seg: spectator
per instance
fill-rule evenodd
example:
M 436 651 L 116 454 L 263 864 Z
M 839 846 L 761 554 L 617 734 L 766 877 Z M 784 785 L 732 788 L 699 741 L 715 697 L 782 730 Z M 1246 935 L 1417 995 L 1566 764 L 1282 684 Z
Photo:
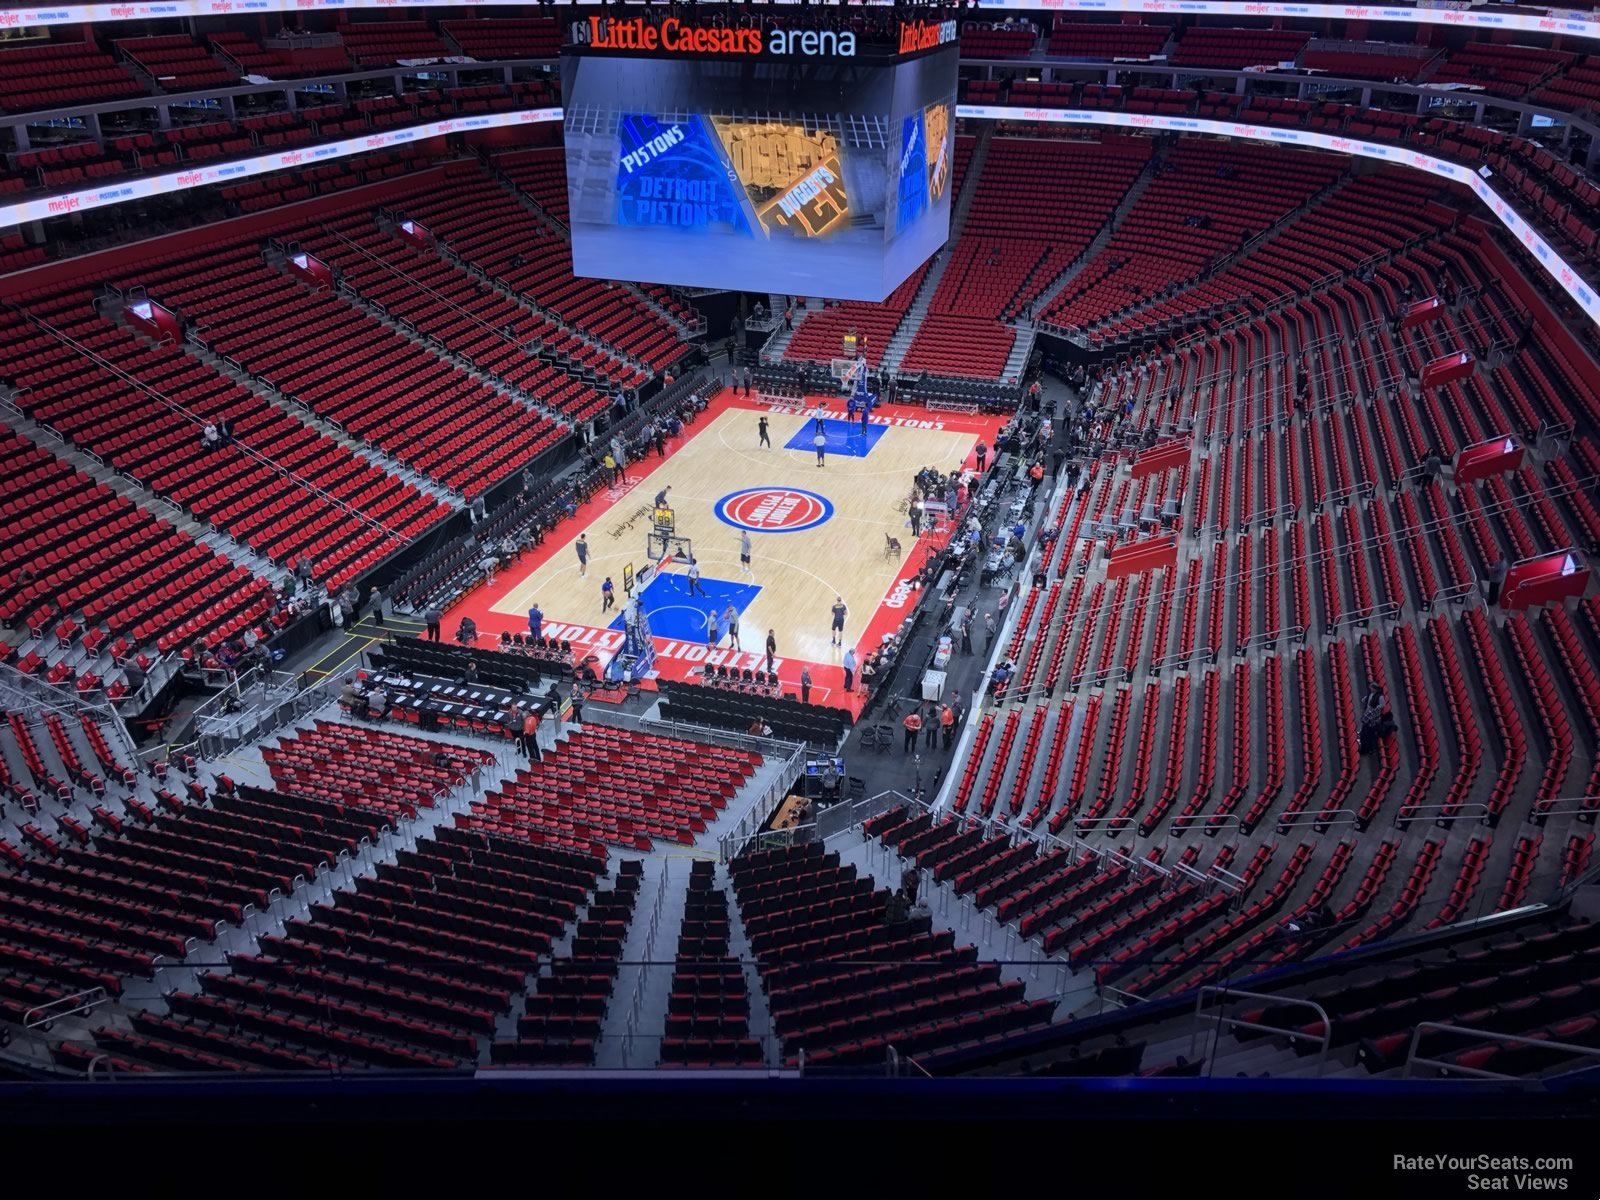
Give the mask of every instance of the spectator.
M 918 735 L 923 725 L 923 717 L 918 709 L 914 708 L 903 718 L 904 738 L 903 753 L 913 753 L 917 747 Z
M 538 739 L 539 715 L 536 710 L 529 708 L 522 716 L 522 749 L 532 762 L 542 762 L 542 751 Z
M 1488 577 L 1487 602 L 1491 607 L 1498 604 L 1501 597 L 1503 586 L 1509 570 L 1508 564 L 1504 558 L 1500 558 L 1492 566 Z

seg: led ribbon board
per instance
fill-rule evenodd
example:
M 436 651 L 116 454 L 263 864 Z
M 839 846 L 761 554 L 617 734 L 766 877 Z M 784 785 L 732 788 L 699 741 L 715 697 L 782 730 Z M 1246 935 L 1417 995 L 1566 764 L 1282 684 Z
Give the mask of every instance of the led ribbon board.
M 556 107 L 463 116 L 214 165 L 149 176 L 0 207 L 0 229 L 137 199 L 223 183 L 230 183 L 261 175 L 383 149 L 398 147 L 457 132 L 541 123 L 562 120 L 562 109 Z
M 1309 131 L 1187 117 L 1092 110 L 1044 109 L 971 105 L 959 105 L 956 116 L 966 118 L 1117 127 L 1214 135 L 1357 155 L 1433 174 L 1468 187 L 1491 213 L 1533 256 L 1539 265 L 1578 304 L 1595 324 L 1600 326 L 1600 297 L 1486 180 L 1469 167 L 1397 146 Z

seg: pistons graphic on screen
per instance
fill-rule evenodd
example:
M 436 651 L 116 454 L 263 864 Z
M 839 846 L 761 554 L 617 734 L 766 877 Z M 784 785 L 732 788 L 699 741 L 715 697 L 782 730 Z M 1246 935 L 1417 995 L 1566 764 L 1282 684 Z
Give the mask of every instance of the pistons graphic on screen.
M 681 122 L 663 122 L 650 115 L 626 114 L 620 120 L 616 205 L 619 226 L 667 226 L 684 228 L 729 227 L 748 234 L 748 218 L 721 156 L 701 117 L 693 117 Z

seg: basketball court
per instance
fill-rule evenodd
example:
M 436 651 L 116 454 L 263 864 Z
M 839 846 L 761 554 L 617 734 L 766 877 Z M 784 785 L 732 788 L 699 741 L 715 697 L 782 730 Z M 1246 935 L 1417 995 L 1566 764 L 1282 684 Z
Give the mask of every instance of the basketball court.
M 918 470 L 975 465 L 973 450 L 980 439 L 991 445 L 1002 418 L 891 405 L 875 407 L 864 435 L 858 418 L 847 419 L 843 397 L 812 398 L 803 411 L 782 411 L 726 390 L 668 448 L 668 455 L 630 464 L 628 483 L 602 490 L 530 554 L 450 607 L 445 624 L 473 616 L 486 646 L 504 631 L 528 632 L 527 610 L 536 603 L 543 613 L 543 634 L 569 640 L 606 664 L 625 646 L 624 607 L 631 591 L 646 616 L 655 660 L 645 678 L 688 679 L 708 664 L 765 671 L 765 639 L 772 629 L 778 646 L 773 665 L 786 690 L 798 690 L 801 668 L 810 664 L 813 701 L 854 707 L 842 688 L 842 647 L 830 643 L 831 610 L 837 596 L 849 607 L 844 640 L 863 657 L 902 621 L 909 604 L 905 581 L 949 538 L 946 526 L 912 537 L 905 507 Z M 730 605 L 738 615 L 739 646 L 723 635 L 708 648 L 707 613 L 722 615 Z M 658 561 L 663 546 L 653 499 L 665 487 L 671 516 L 666 558 Z M 825 463 L 819 467 L 814 443 L 817 404 L 824 406 Z M 589 546 L 587 573 L 581 576 L 575 543 L 583 533 Z M 611 578 L 617 606 L 603 612 L 602 583 Z M 741 534 L 751 537 L 751 570 L 741 569 Z M 692 590 L 686 560 L 691 552 L 700 569 L 699 590 Z M 759 445 L 758 422 L 768 419 L 770 448 Z

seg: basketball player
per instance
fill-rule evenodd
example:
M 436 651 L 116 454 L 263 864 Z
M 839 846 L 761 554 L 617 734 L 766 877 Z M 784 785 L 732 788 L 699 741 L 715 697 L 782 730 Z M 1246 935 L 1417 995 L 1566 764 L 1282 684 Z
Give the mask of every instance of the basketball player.
M 747 575 L 752 574 L 750 563 L 752 544 L 748 530 L 741 530 L 740 541 L 740 550 L 741 570 Z
M 768 418 L 764 415 L 759 418 L 758 426 L 759 440 L 759 446 L 771 449 L 769 436 Z

